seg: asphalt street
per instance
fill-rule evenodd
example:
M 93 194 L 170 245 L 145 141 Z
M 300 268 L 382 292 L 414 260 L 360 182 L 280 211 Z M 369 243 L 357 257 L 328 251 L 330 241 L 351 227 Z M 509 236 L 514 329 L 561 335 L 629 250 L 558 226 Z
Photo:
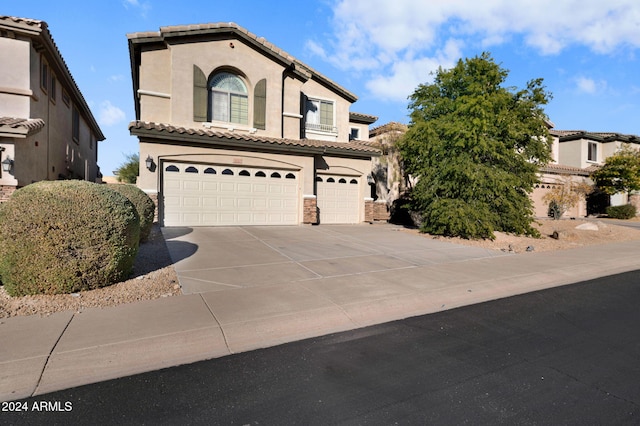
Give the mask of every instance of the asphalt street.
M 66 390 L 2 405 L 1 425 L 48 424 L 135 424 L 306 425 L 471 424 L 606 425 L 640 424 L 640 270 L 615 276 L 337 334 Z

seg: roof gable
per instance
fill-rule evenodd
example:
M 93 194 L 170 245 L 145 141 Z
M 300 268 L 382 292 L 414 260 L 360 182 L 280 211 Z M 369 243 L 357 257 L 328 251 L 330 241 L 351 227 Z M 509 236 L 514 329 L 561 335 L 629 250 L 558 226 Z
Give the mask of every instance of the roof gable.
M 169 44 L 177 42 L 199 42 L 217 38 L 230 38 L 240 40 L 253 47 L 272 59 L 281 63 L 303 80 L 313 79 L 353 103 L 357 100 L 357 96 L 330 79 L 295 58 L 266 40 L 250 32 L 244 28 L 234 23 L 210 23 L 205 24 L 170 26 L 161 27 L 158 32 L 138 32 L 126 34 L 129 42 L 132 69 L 137 69 L 136 61 L 139 55 L 135 54 L 144 44 Z

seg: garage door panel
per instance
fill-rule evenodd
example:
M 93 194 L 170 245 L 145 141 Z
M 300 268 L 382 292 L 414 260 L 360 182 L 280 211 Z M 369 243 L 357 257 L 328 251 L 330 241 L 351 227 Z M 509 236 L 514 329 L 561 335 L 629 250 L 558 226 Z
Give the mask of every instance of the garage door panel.
M 299 191 L 297 178 L 284 179 L 292 172 L 281 170 L 271 170 L 242 167 L 205 165 L 201 164 L 165 163 L 163 167 L 162 186 L 163 192 L 164 226 L 194 226 L 267 224 L 298 224 Z M 188 174 L 187 169 L 194 171 Z
M 235 192 L 236 190 L 236 185 L 232 182 L 221 182 L 220 185 L 220 191 L 223 192 Z
M 347 183 L 355 178 L 350 177 L 332 176 L 323 176 L 321 181 L 317 181 L 317 202 L 321 224 L 342 223 L 359 223 L 359 208 L 360 204 L 359 185 L 354 184 Z

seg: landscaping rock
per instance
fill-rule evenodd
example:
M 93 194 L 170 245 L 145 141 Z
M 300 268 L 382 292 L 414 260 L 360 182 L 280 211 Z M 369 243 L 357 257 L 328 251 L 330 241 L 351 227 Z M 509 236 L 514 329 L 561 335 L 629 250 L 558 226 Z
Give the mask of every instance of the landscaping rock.
M 598 231 L 599 229 L 598 224 L 591 222 L 586 222 L 584 223 L 579 225 L 574 228 L 580 230 Z

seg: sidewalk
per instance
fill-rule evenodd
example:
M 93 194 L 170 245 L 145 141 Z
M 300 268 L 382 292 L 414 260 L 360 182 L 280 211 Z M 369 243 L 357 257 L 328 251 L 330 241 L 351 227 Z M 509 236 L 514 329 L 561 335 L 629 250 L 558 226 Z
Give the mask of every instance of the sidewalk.
M 382 257 L 372 251 L 356 258 L 362 263 L 348 266 L 354 273 L 303 277 L 295 281 L 281 282 L 271 279 L 258 286 L 231 286 L 226 290 L 206 291 L 201 288 L 191 294 L 102 309 L 86 309 L 82 313 L 62 312 L 45 317 L 33 316 L 0 319 L 0 401 L 13 400 L 77 386 L 308 338 L 429 313 L 633 270 L 640 269 L 640 240 L 563 251 L 509 255 L 499 254 L 446 259 L 439 254 L 440 261 L 423 261 L 405 265 L 406 260 L 396 259 L 389 265 L 373 270 L 371 263 Z M 303 258 L 280 264 L 265 264 L 273 269 L 294 265 L 314 272 L 313 266 L 344 268 L 344 264 Z M 292 258 L 297 253 L 306 253 L 293 244 L 290 253 L 267 238 L 254 243 L 270 244 L 270 249 Z M 176 262 L 176 270 L 193 284 L 194 269 L 181 268 L 193 262 L 194 256 Z M 344 247 L 348 240 L 344 237 L 340 244 Z

